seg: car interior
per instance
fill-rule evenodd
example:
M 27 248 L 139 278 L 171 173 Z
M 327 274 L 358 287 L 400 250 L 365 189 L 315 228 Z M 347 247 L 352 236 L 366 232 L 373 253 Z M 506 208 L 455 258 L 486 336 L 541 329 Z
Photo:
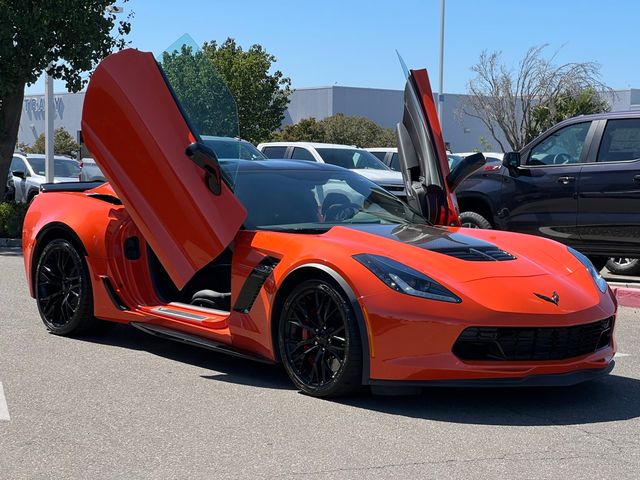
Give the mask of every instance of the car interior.
M 147 244 L 147 256 L 150 274 L 154 288 L 160 299 L 167 303 L 175 302 L 227 312 L 231 311 L 231 273 L 232 251 L 228 248 L 214 260 L 197 272 L 191 280 L 181 290 L 177 288 L 151 248 Z

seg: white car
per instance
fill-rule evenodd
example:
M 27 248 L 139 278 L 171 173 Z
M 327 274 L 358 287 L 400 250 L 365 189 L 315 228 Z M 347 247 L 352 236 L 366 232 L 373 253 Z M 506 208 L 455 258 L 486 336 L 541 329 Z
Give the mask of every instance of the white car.
M 45 154 L 30 154 L 14 153 L 10 167 L 10 172 L 15 190 L 15 202 L 28 203 L 39 193 L 40 185 L 46 183 L 45 176 Z M 78 182 L 80 170 L 79 164 L 76 160 L 61 156 L 54 156 L 54 183 L 67 182 Z
M 358 173 L 384 188 L 391 193 L 402 198 L 406 197 L 405 192 L 403 178 L 401 173 L 390 169 L 382 162 L 367 150 L 347 145 L 304 142 L 270 142 L 258 144 L 258 148 L 268 159 L 294 159 L 331 164 L 352 170 Z
M 367 148 L 366 150 L 370 152 L 380 160 L 386 165 L 395 171 L 400 171 L 400 166 L 398 153 L 398 149 L 394 147 L 377 147 L 373 148 Z

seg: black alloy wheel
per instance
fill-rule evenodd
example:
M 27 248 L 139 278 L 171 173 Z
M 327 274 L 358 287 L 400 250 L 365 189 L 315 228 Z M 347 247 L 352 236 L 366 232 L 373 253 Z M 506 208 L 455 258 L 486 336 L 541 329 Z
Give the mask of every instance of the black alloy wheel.
M 350 305 L 333 285 L 323 280 L 308 280 L 295 287 L 285 302 L 279 325 L 279 346 L 285 369 L 296 386 L 306 394 L 321 397 L 338 396 L 352 392 L 360 386 L 362 367 L 362 349 L 355 317 Z
M 98 324 L 93 315 L 93 308 L 91 284 L 87 267 L 85 261 L 75 247 L 65 239 L 56 239 L 47 244 L 39 257 L 35 274 L 35 289 L 37 303 L 40 315 L 47 329 L 57 335 L 68 335 L 80 333 Z

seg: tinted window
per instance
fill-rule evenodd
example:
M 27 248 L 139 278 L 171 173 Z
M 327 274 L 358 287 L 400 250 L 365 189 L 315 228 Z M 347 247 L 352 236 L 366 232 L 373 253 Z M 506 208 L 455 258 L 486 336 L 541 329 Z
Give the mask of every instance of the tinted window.
M 10 172 L 17 171 L 21 171 L 26 172 L 26 168 L 24 162 L 21 158 L 17 157 L 13 157 L 10 167 Z
M 534 147 L 527 161 L 527 165 L 555 165 L 579 163 L 586 136 L 590 126 L 591 122 L 585 122 L 565 127 L 552 134 Z
M 393 153 L 391 159 L 390 165 L 389 165 L 391 169 L 397 171 L 401 171 L 399 160 L 399 156 L 398 153 Z
M 292 157 L 290 158 L 294 159 L 310 161 L 316 161 L 312 154 L 307 149 L 298 147 L 295 147 L 293 150 Z
M 77 177 L 80 172 L 79 162 L 72 160 L 54 159 L 54 176 L 59 177 Z M 29 158 L 29 161 L 34 172 L 38 175 L 45 176 L 45 158 Z
M 353 172 L 330 169 L 314 170 L 300 169 L 262 170 L 252 171 L 240 171 L 234 193 L 247 209 L 246 228 L 253 229 L 319 231 L 325 231 L 336 225 L 347 224 L 403 224 L 426 223 L 425 219 L 416 214 L 405 204 L 369 180 Z
M 267 147 L 264 147 L 262 151 L 265 156 L 270 159 L 284 159 L 287 148 L 286 146 L 271 146 Z
M 318 148 L 317 151 L 325 162 L 334 165 L 349 169 L 366 169 L 389 170 L 388 167 L 369 152 L 364 150 L 356 149 L 326 148 Z
M 265 156 L 254 146 L 250 143 L 242 140 L 232 139 L 214 139 L 203 137 L 204 143 L 214 150 L 216 156 L 220 159 L 233 159 L 256 160 L 264 160 Z
M 386 152 L 380 151 L 376 151 L 372 152 L 369 152 L 380 160 L 384 162 Z
M 602 162 L 621 161 L 632 160 L 640 158 L 640 119 L 626 119 L 622 120 L 609 120 L 606 126 L 598 154 L 597 161 Z

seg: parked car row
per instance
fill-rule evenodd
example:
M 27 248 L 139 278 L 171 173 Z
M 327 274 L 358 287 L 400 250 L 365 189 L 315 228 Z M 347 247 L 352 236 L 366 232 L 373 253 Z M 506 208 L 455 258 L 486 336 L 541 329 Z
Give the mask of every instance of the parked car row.
M 352 170 L 367 178 L 397 196 L 405 197 L 404 184 L 401 172 L 394 171 L 370 152 L 353 146 L 333 144 L 306 142 L 272 142 L 259 144 L 258 149 L 269 159 L 291 159 L 331 164 Z

